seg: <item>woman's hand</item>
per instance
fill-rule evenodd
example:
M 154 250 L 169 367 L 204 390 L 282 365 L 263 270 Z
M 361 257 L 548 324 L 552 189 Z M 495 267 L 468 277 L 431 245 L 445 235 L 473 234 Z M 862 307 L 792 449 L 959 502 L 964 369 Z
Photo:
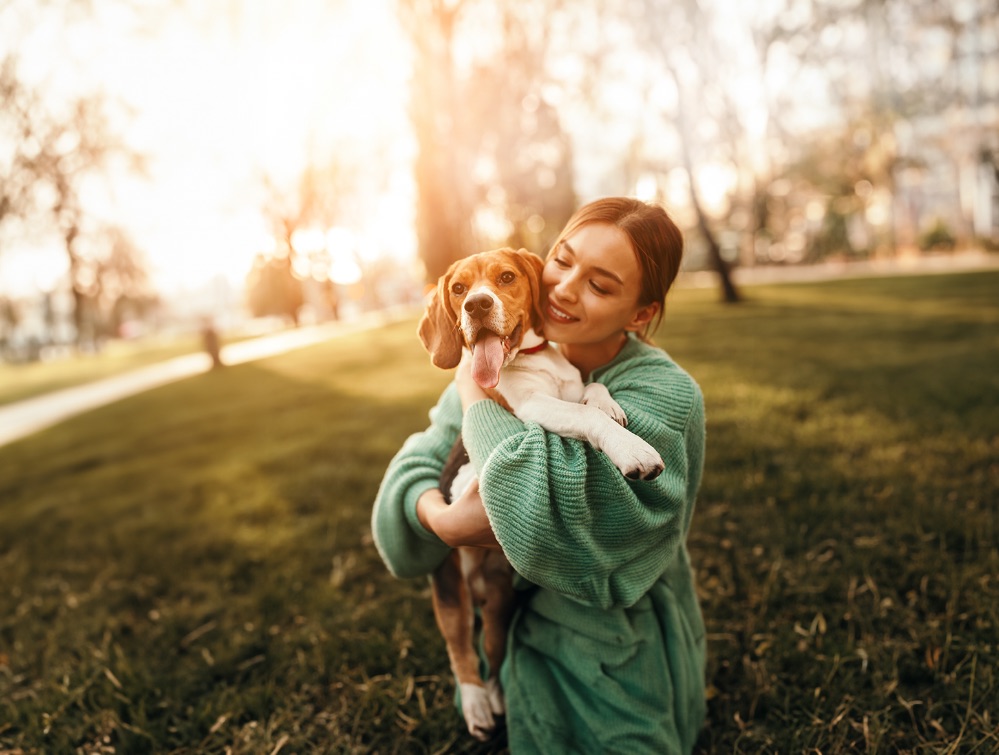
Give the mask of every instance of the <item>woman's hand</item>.
M 451 547 L 470 546 L 493 548 L 500 548 L 488 519 L 479 491 L 478 481 L 476 479 L 466 491 L 449 505 L 444 500 L 443 495 L 439 489 L 427 490 L 417 501 L 417 516 L 425 528 L 433 532 Z
M 467 410 L 473 403 L 489 398 L 483 389 L 473 380 L 471 369 L 471 358 L 466 348 L 456 370 L 455 380 L 461 401 L 463 412 Z

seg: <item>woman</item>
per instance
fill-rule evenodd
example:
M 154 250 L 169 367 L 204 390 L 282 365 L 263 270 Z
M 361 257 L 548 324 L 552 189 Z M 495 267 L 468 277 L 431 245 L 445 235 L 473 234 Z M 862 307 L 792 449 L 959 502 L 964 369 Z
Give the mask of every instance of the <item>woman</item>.
M 653 481 L 628 481 L 605 456 L 581 441 L 565 439 L 518 420 L 484 395 L 464 362 L 432 412 L 430 428 L 410 438 L 390 464 L 375 503 L 372 522 L 376 544 L 389 569 L 399 577 L 428 575 L 453 545 L 500 546 L 516 569 L 520 600 L 511 628 L 501 679 L 506 697 L 510 752 L 690 753 L 704 718 L 705 633 L 685 543 L 702 471 L 705 434 L 703 400 L 697 384 L 669 356 L 645 340 L 661 319 L 666 295 L 678 272 L 684 244 L 680 232 L 661 207 L 626 198 L 607 198 L 585 205 L 571 218 L 545 261 L 542 281 L 546 302 L 544 336 L 557 343 L 586 381 L 601 381 L 626 412 L 629 428 L 657 448 L 666 470 Z M 459 429 L 481 485 L 447 506 L 437 486 L 438 476 Z

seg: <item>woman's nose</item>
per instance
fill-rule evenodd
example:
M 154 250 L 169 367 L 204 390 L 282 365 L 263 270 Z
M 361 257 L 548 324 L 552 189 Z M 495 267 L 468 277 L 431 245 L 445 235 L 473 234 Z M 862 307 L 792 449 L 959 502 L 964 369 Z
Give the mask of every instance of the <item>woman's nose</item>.
M 573 292 L 572 274 L 570 271 L 560 270 L 554 275 L 546 276 L 547 278 L 545 287 L 549 294 L 553 295 L 560 299 L 567 300 L 575 300 L 575 295 Z
M 565 274 L 555 281 L 552 290 L 556 297 L 568 301 L 575 301 L 576 297 L 575 289 L 576 287 L 573 281 L 573 276 L 570 274 Z

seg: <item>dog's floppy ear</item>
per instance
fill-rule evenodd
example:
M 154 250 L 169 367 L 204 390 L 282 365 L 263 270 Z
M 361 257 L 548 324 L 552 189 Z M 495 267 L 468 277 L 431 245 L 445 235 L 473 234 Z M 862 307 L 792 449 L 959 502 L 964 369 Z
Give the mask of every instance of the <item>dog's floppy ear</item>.
M 542 301 L 541 286 L 542 271 L 544 267 L 544 261 L 538 256 L 523 248 L 516 251 L 518 258 L 522 261 L 530 286 L 532 302 L 531 319 L 531 326 L 537 334 L 542 334 L 544 322 L 544 302 Z
M 462 341 L 456 318 L 448 304 L 451 269 L 439 279 L 437 289 L 420 322 L 418 332 L 424 346 L 430 354 L 434 365 L 443 369 L 450 369 L 456 367 L 461 359 Z

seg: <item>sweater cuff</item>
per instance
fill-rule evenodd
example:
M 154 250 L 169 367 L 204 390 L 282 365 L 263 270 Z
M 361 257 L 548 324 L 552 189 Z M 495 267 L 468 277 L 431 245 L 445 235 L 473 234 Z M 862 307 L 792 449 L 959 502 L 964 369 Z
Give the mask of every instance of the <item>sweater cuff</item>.
M 405 517 L 413 532 L 423 539 L 433 543 L 443 544 L 443 542 L 436 534 L 424 527 L 417 514 L 417 502 L 421 495 L 437 486 L 434 482 L 428 481 L 422 484 L 414 484 L 407 492 L 404 497 L 403 506 Z
M 476 472 L 480 475 L 486 461 L 498 445 L 510 437 L 523 432 L 526 425 L 497 403 L 491 400 L 480 400 L 471 405 L 465 413 L 462 428 L 462 439 Z

